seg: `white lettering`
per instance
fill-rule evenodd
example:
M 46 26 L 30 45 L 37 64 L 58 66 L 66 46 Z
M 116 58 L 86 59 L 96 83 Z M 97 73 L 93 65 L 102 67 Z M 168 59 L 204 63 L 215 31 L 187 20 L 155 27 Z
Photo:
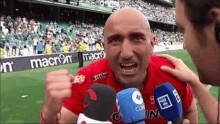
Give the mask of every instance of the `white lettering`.
M 63 62 L 64 65 L 65 63 L 69 63 L 69 61 L 72 63 L 72 59 L 71 58 L 72 56 L 66 56 Z M 70 60 L 68 61 L 68 60 Z
M 94 56 L 93 53 L 90 53 L 89 60 L 94 60 Z
M 90 54 L 86 53 L 88 54 L 83 54 L 83 59 L 84 61 L 88 61 L 88 55 Z
M 58 59 L 60 64 L 61 62 L 60 57 L 55 57 L 56 59 L 56 64 L 57 66 L 57 61 Z
M 59 56 L 60 59 L 65 59 L 65 55 L 61 54 Z
M 49 65 L 53 66 L 55 62 L 54 63 L 54 58 L 51 57 L 48 59 Z M 53 62 L 50 61 L 53 60 Z
M 44 67 L 48 67 L 49 66 L 47 58 L 43 58 L 42 61 L 43 68 Z
M 0 63 L 0 72 L 4 71 L 3 70 L 3 64 Z
M 13 66 L 13 62 L 6 62 L 4 63 L 0 63 L 0 73 L 4 72 L 4 73 L 8 72 L 12 72 L 13 71 L 12 64 Z
M 137 111 L 140 111 L 145 109 L 145 106 L 143 105 L 142 106 L 138 106 L 134 109 Z
M 39 68 L 44 67 L 53 66 L 58 64 L 57 61 L 62 64 L 65 64 L 71 62 L 72 64 L 72 55 L 66 56 L 62 54 L 60 54 L 59 57 L 53 57 L 38 59 L 34 59 L 30 60 L 31 66 L 31 68 Z
M 39 68 L 38 67 L 38 62 L 41 68 L 42 67 L 42 63 L 40 59 L 32 59 L 31 61 L 30 59 L 31 67 L 32 68 Z M 34 67 L 34 63 L 35 63 L 35 67 Z
M 175 88 L 173 91 L 173 93 L 178 103 L 181 102 L 181 99 L 177 91 L 176 90 Z
M 106 55 L 104 51 L 101 51 L 102 58 L 105 58 L 105 54 Z
M 93 53 L 95 54 L 92 54 L 94 60 L 96 60 L 100 58 L 96 56 L 97 54 L 98 53 Z
M 101 51 L 97 53 L 88 53 L 90 54 L 87 53 L 83 54 L 83 60 L 86 61 L 97 60 L 101 58 L 104 58 L 105 56 L 105 52 L 103 51 Z

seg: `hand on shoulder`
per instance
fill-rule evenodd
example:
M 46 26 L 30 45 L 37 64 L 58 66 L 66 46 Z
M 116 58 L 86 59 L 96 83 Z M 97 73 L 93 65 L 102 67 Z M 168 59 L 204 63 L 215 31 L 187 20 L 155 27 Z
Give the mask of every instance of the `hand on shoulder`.
M 199 80 L 198 76 L 187 67 L 181 59 L 179 59 L 167 54 L 162 54 L 164 55 L 156 55 L 159 57 L 164 58 L 168 60 L 173 64 L 175 68 L 174 69 L 167 66 L 161 66 L 161 69 L 162 71 L 167 73 L 170 74 L 175 77 L 179 80 L 183 82 L 185 82 L 192 83 L 196 81 L 194 80 Z

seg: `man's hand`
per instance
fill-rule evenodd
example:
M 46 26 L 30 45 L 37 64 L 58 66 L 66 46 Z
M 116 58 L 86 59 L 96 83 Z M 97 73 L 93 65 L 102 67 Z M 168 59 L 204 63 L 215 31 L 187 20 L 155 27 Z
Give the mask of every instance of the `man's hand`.
M 44 105 L 42 110 L 42 114 L 43 118 L 46 122 L 51 122 L 56 120 L 57 115 L 61 109 L 62 105 L 62 100 L 70 97 L 71 95 L 71 83 L 74 79 L 75 78 L 71 75 L 69 73 L 67 70 L 60 70 L 56 71 L 50 72 L 46 74 L 45 83 L 45 88 L 44 101 Z
M 167 54 L 162 54 L 164 55 L 158 55 L 158 56 L 166 59 L 170 61 L 175 67 L 175 69 L 173 69 L 169 67 L 165 66 L 161 66 L 161 70 L 170 74 L 175 77 L 179 80 L 183 82 L 193 83 L 195 81 L 193 80 L 198 80 L 198 79 L 197 75 L 190 70 L 184 63 L 181 59 L 178 59 Z
M 188 119 L 184 119 L 182 123 L 185 124 L 190 124 L 190 121 Z

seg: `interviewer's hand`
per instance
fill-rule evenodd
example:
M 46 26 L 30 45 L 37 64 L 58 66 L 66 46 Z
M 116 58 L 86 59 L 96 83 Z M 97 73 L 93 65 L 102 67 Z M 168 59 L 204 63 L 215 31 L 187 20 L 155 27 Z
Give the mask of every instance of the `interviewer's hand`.
M 42 112 L 44 113 L 42 115 L 44 120 L 50 122 L 54 121 L 55 118 L 56 120 L 57 115 L 61 109 L 62 105 L 62 100 L 70 97 L 71 95 L 71 83 L 74 79 L 74 76 L 70 75 L 68 71 L 66 70 L 59 70 L 57 71 L 49 72 L 46 74 L 45 83 L 44 100 L 44 104 Z
M 190 121 L 188 119 L 184 119 L 182 123 L 185 124 L 190 124 Z
M 171 68 L 167 66 L 161 66 L 161 70 L 165 72 L 170 74 L 175 77 L 179 80 L 183 82 L 193 83 L 195 79 L 196 80 L 198 79 L 197 75 L 188 68 L 181 59 L 178 59 L 167 54 L 162 54 L 164 55 L 156 55 L 158 56 L 166 59 L 170 61 L 175 67 L 174 69 Z

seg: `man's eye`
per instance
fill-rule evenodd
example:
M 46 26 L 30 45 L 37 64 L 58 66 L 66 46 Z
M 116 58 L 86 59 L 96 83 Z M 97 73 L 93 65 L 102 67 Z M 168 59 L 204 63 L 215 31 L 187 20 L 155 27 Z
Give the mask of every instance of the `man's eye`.
M 117 43 L 121 41 L 118 39 L 113 39 L 109 42 L 112 43 Z
M 118 39 L 114 39 L 110 42 L 119 42 L 119 40 Z
M 117 44 L 121 43 L 120 40 L 121 39 L 113 39 L 108 42 L 113 45 L 117 45 Z
M 136 41 L 143 41 L 145 39 L 141 37 L 134 37 L 133 40 Z

